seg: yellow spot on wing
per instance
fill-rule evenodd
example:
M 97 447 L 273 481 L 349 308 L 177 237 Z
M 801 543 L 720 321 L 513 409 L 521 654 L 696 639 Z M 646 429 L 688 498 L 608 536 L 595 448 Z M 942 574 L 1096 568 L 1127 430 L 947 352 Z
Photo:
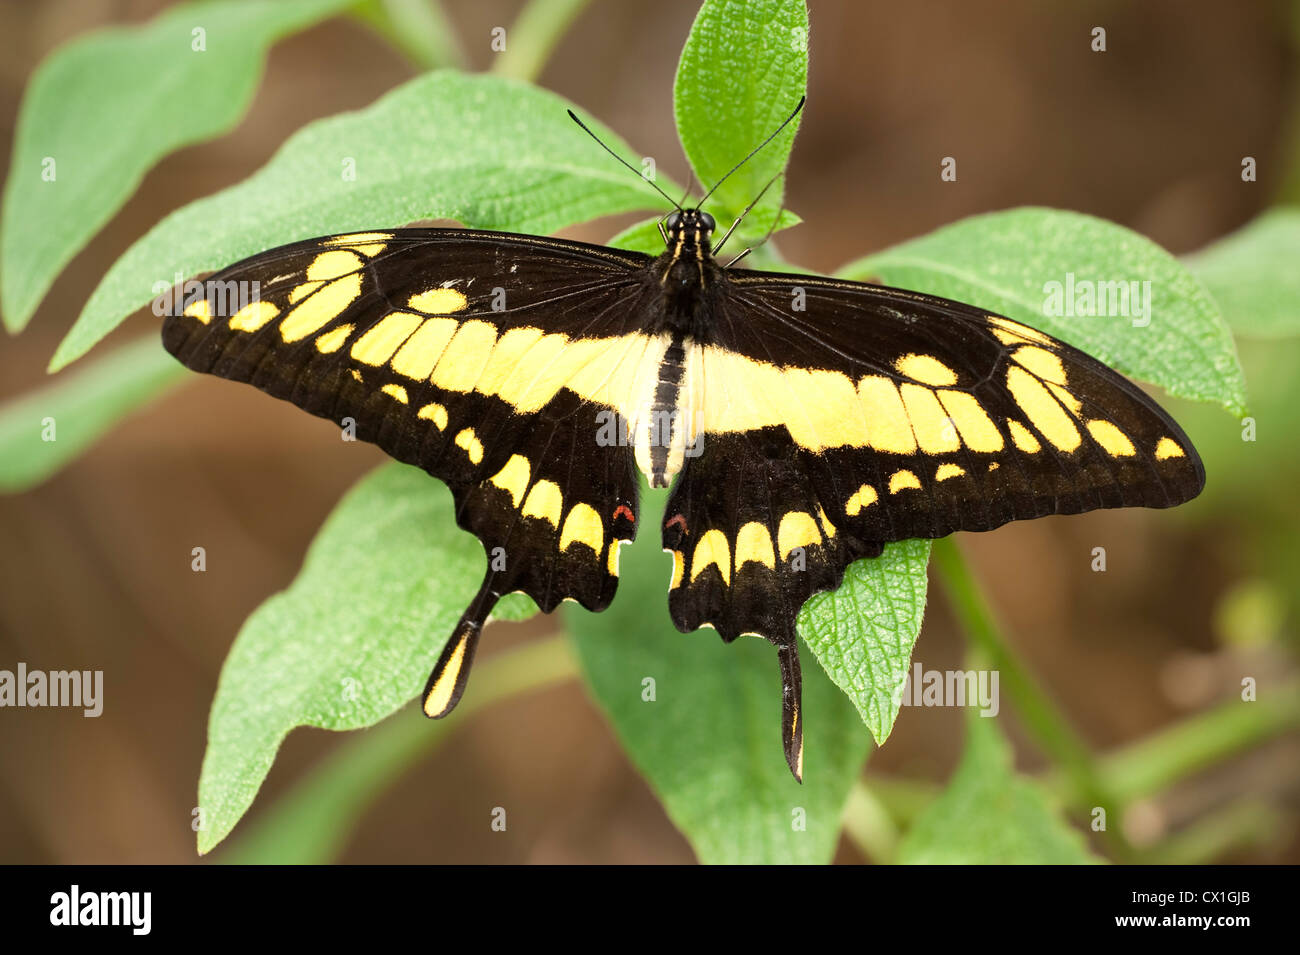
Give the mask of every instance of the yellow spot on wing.
M 290 304 L 295 304 L 312 292 L 313 292 L 325 283 L 319 281 L 303 282 L 291 290 L 289 297 Z
M 422 419 L 431 420 L 439 430 L 445 430 L 448 423 L 448 415 L 447 410 L 443 405 L 436 403 L 431 403 L 423 406 L 417 414 L 417 417 Z
M 1111 457 L 1133 456 L 1136 452 L 1134 446 L 1124 433 L 1111 422 L 1101 419 L 1096 419 L 1087 421 L 1087 428 L 1092 437 Z
M 1037 453 L 1042 447 L 1034 434 L 1018 421 L 1008 419 L 1008 424 L 1015 446 L 1021 451 L 1027 453 Z
M 522 516 L 547 520 L 554 528 L 558 529 L 562 507 L 562 492 L 557 484 L 547 480 L 541 480 L 536 483 L 528 493 L 521 509 Z
M 681 585 L 684 575 L 684 555 L 678 551 L 672 551 L 673 561 L 673 565 L 672 576 L 670 582 L 670 590 L 676 589 Z
M 935 481 L 938 482 L 952 478 L 961 476 L 966 473 L 964 469 L 956 464 L 948 463 L 943 463 L 937 469 L 935 475 Z
M 206 298 L 196 299 L 183 310 L 183 315 L 193 318 L 206 325 L 210 322 L 212 316 L 209 304 Z
M 783 559 L 788 558 L 795 548 L 822 543 L 822 539 L 816 523 L 811 514 L 801 511 L 789 511 L 783 515 L 778 530 L 778 548 Z
M 914 453 L 917 448 L 916 440 L 908 414 L 897 387 L 892 380 L 881 376 L 870 376 L 862 379 L 858 385 L 858 392 L 867 429 L 867 442 L 874 450 L 905 454 Z
M 463 665 L 469 633 L 458 634 L 452 638 L 459 639 L 446 665 L 431 688 L 423 703 L 424 712 L 431 717 L 436 717 L 444 713 L 451 699 Z
M 510 493 L 514 505 L 517 509 L 525 494 L 531 474 L 531 469 L 528 459 L 519 454 L 513 454 L 502 469 L 495 475 L 490 478 L 490 483 Z
M 340 349 L 354 329 L 354 324 L 345 324 L 319 336 L 315 343 L 318 351 L 324 354 L 332 353 Z
M 1082 412 L 1082 403 L 1075 395 L 1066 388 L 1049 381 L 1046 386 L 1075 416 L 1079 416 Z
M 435 386 L 451 391 L 468 392 L 473 389 L 490 357 L 496 341 L 496 329 L 491 323 L 472 319 L 462 324 L 444 350 L 430 378 Z
M 608 548 L 607 563 L 607 570 L 610 575 L 614 577 L 619 577 L 620 555 L 621 547 L 627 542 L 620 539 L 612 539 Z
M 406 312 L 391 312 L 360 336 L 351 348 L 351 358 L 370 366 L 380 366 L 386 363 L 400 346 L 412 335 L 422 322 L 421 316 Z
M 1013 359 L 1040 379 L 1062 385 L 1067 383 L 1066 372 L 1059 356 L 1044 348 L 1026 345 L 1016 349 L 1012 354 Z
M 950 421 L 934 392 L 930 389 L 919 385 L 904 383 L 899 389 L 906 407 L 917 442 L 922 451 L 931 454 L 956 451 L 961 445 L 955 425 Z
M 1053 342 L 1049 337 L 1038 331 L 1022 324 L 1000 316 L 989 316 L 989 321 L 997 337 L 1006 344 L 1016 344 L 1026 340 L 1049 345 Z
M 362 259 L 351 251 L 342 249 L 332 249 L 317 256 L 308 268 L 306 274 L 307 281 L 328 281 L 357 271 L 362 265 Z
M 872 485 L 864 484 L 847 499 L 845 506 L 846 515 L 853 516 L 857 515 L 865 508 L 878 501 L 878 493 Z
M 408 404 L 408 398 L 406 390 L 403 386 L 396 384 L 386 384 L 381 388 L 381 392 L 390 396 L 396 400 L 404 404 Z
M 291 311 L 280 325 L 281 336 L 286 343 L 298 341 L 316 332 L 346 308 L 360 295 L 361 277 L 358 273 L 335 280 L 325 285 Z
M 603 542 L 603 525 L 599 514 L 588 504 L 580 502 L 573 506 L 565 518 L 558 549 L 563 553 L 572 543 L 581 543 L 590 547 L 596 557 L 601 553 Z
M 691 577 L 693 582 L 711 563 L 719 568 L 724 584 L 730 583 L 731 560 L 730 550 L 726 536 L 720 530 L 711 529 L 703 534 L 698 543 L 693 555 Z
M 757 522 L 748 522 L 742 526 L 736 537 L 735 562 L 738 572 L 746 562 L 756 562 L 775 570 L 775 556 L 772 540 L 767 527 Z
M 410 296 L 407 304 L 412 308 L 426 314 L 437 315 L 450 314 L 464 309 L 467 305 L 467 298 L 462 292 L 454 288 L 436 288 Z
M 238 310 L 231 318 L 229 322 L 229 327 L 234 330 L 246 332 L 254 332 L 262 327 L 279 313 L 279 308 L 270 302 L 260 301 L 250 302 Z
M 939 390 L 938 395 L 939 399 L 965 445 L 972 451 L 988 453 L 1002 450 L 1004 443 L 1002 436 L 977 399 L 969 393 L 952 390 Z
M 1158 443 L 1155 450 L 1155 457 L 1159 460 L 1163 460 L 1176 457 L 1183 457 L 1184 453 L 1183 449 L 1169 437 L 1164 437 Z
M 428 379 L 459 325 L 455 319 L 428 319 L 404 342 L 391 359 L 391 366 L 395 372 L 417 380 Z
M 1040 432 L 1054 445 L 1061 450 L 1069 452 L 1078 448 L 1082 439 L 1072 419 L 1038 379 L 1019 366 L 1012 366 L 1007 371 L 1008 389 L 1021 409 Z
M 953 369 L 932 356 L 920 354 L 907 354 L 896 360 L 895 367 L 899 373 L 917 382 L 928 385 L 941 386 L 954 385 L 957 380 L 957 374 Z
M 454 443 L 465 450 L 472 463 L 477 465 L 481 462 L 483 455 L 483 447 L 473 428 L 465 428 L 455 436 Z
M 891 476 L 889 486 L 889 490 L 892 495 L 898 493 L 902 490 L 911 488 L 920 489 L 921 485 L 916 475 L 912 472 L 908 470 L 900 470 L 895 472 Z

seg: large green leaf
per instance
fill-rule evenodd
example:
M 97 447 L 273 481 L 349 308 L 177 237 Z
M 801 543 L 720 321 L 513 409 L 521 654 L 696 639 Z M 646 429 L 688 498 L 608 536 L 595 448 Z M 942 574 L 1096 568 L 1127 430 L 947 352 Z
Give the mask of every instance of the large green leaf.
M 643 504 L 642 539 L 625 550 L 618 597 L 607 611 L 597 615 L 566 607 L 567 619 L 588 684 L 634 763 L 656 791 L 670 817 L 705 863 L 825 863 L 832 857 L 839 835 L 841 814 L 850 787 L 865 759 L 869 742 L 851 705 L 805 653 L 803 672 L 805 774 L 802 786 L 794 781 L 784 760 L 781 738 L 781 682 L 774 648 L 765 641 L 746 637 L 727 647 L 711 629 L 682 636 L 670 624 L 665 591 L 671 564 L 657 545 L 664 495 L 656 492 Z M 654 701 L 646 701 L 647 680 L 653 680 Z
M 390 463 L 365 478 L 341 502 L 314 540 L 298 577 L 287 590 L 267 600 L 246 622 L 225 661 L 210 718 L 208 744 L 198 790 L 205 826 L 198 834 L 199 852 L 209 851 L 229 833 L 253 800 L 285 735 L 295 726 L 309 725 L 338 730 L 371 726 L 416 697 L 429 670 L 482 579 L 485 560 L 480 543 L 455 527 L 451 497 L 443 485 L 415 468 Z M 536 610 L 525 598 L 511 598 L 498 605 L 496 616 L 518 619 Z M 404 716 L 417 721 L 425 718 L 414 710 Z
M 331 16 L 352 0 L 218 0 L 175 7 L 143 26 L 106 29 L 72 41 L 45 60 L 30 80 L 20 111 L 0 226 L 0 308 L 11 332 L 22 329 L 59 272 L 128 199 L 150 166 L 181 147 L 218 136 L 233 127 L 246 110 L 258 83 L 268 47 L 282 37 Z
M 861 560 L 848 567 L 843 585 L 835 592 L 816 595 L 807 601 L 799 617 L 799 631 L 833 682 L 848 695 L 878 744 L 883 744 L 890 734 L 900 706 L 909 671 L 912 651 L 921 627 L 926 601 L 930 541 L 913 540 L 888 545 L 881 558 Z
M 1080 864 L 1100 861 L 1087 850 L 1081 834 L 1064 823 L 1039 785 L 1013 772 L 1011 750 L 992 719 L 973 714 L 968 717 L 967 747 L 961 762 L 943 794 L 929 805 L 907 834 L 899 847 L 899 861 L 908 864 Z
M 109 352 L 86 367 L 70 372 L 40 389 L 0 405 L 0 492 L 21 491 L 40 483 L 80 454 L 123 418 L 186 376 L 186 370 L 165 352 L 154 335 Z
M 674 89 L 674 105 L 679 136 L 694 171 L 705 189 L 713 186 L 787 118 L 806 90 L 808 63 L 808 12 L 804 0 L 706 0 L 697 16 L 681 56 Z M 799 119 L 795 120 L 761 151 L 726 180 L 707 205 L 723 229 L 760 193 L 766 184 L 786 167 Z M 778 181 L 768 190 L 751 215 L 767 229 L 782 201 L 783 183 Z
M 1270 339 L 1300 335 L 1300 235 L 1300 209 L 1280 208 L 1265 213 L 1230 235 L 1183 259 L 1184 263 L 1208 288 L 1234 331 L 1241 336 Z
M 840 272 L 844 277 L 870 280 L 968 302 L 1011 317 L 1069 342 L 1128 375 L 1157 384 L 1176 396 L 1216 402 L 1237 413 L 1245 404 L 1245 386 L 1232 339 L 1214 301 L 1192 274 L 1167 252 L 1140 235 L 1115 224 L 1076 212 L 1029 207 L 971 217 L 852 263 Z M 1080 290 L 1080 282 L 1150 282 L 1150 316 L 1074 316 L 1051 314 L 1048 283 L 1069 283 Z
M 472 227 L 540 233 L 607 214 L 647 208 L 655 194 L 591 142 L 566 114 L 567 102 L 552 94 L 511 80 L 441 71 L 411 80 L 364 110 L 317 121 L 296 132 L 262 170 L 240 184 L 170 214 L 128 250 L 103 279 L 52 360 L 54 370 L 79 357 L 129 314 L 178 279 L 213 270 L 275 245 L 322 234 L 393 227 L 422 218 L 453 218 Z M 631 153 L 618 136 L 592 120 L 593 129 L 620 153 Z

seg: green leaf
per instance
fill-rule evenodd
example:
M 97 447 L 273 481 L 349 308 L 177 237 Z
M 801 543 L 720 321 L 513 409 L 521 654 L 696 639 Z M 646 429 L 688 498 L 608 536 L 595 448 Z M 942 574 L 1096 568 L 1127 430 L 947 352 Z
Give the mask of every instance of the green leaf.
M 862 767 L 869 743 L 852 708 L 821 670 L 805 657 L 803 676 L 805 774 L 802 786 L 793 780 L 784 761 L 781 737 L 781 684 L 774 647 L 759 639 L 744 638 L 727 647 L 709 629 L 683 636 L 670 625 L 665 591 L 671 565 L 647 533 L 660 527 L 664 493 L 649 494 L 640 522 L 648 535 L 625 551 L 618 597 L 601 615 L 565 608 L 587 683 L 634 763 L 658 794 L 670 818 L 690 842 L 700 860 L 707 863 L 824 863 L 830 861 L 839 837 L 841 814 L 851 785 Z M 643 700 L 647 679 L 654 679 L 654 702 Z
M 263 169 L 242 183 L 170 214 L 125 253 L 103 279 L 51 362 L 55 370 L 80 356 L 130 313 L 179 281 L 284 243 L 330 233 L 389 228 L 423 218 L 453 218 L 471 227 L 541 233 L 608 214 L 645 208 L 654 194 L 595 145 L 566 115 L 567 102 L 553 94 L 510 80 L 442 71 L 410 80 L 366 109 L 311 123 L 292 136 Z M 622 140 L 593 120 L 592 129 L 617 151 L 631 153 Z
M 865 279 L 967 302 L 1012 318 L 1065 340 L 1130 376 L 1157 384 L 1173 395 L 1217 403 L 1240 414 L 1246 402 L 1244 382 L 1231 335 L 1215 303 L 1196 278 L 1166 251 L 1134 232 L 1110 222 L 1070 211 L 1030 207 L 970 217 L 921 237 L 858 260 L 840 272 L 847 278 Z M 1064 286 L 1072 275 L 1074 283 L 1151 282 L 1148 316 L 1073 316 L 1051 314 L 1048 282 Z
M 455 527 L 451 497 L 445 487 L 418 469 L 391 463 L 376 470 L 349 493 L 326 522 L 309 550 L 300 574 L 287 590 L 269 599 L 248 618 L 225 661 L 210 718 L 208 743 L 198 791 L 206 827 L 198 833 L 199 852 L 208 852 L 227 835 L 252 802 L 285 735 L 296 726 L 309 725 L 338 730 L 371 726 L 415 698 L 454 626 L 481 582 L 485 559 L 479 541 Z M 535 611 L 530 601 L 518 598 L 499 604 L 495 616 L 519 620 Z M 424 720 L 414 709 L 405 717 Z
M 0 226 L 0 308 L 11 333 L 23 328 L 60 271 L 130 197 L 149 168 L 166 155 L 188 145 L 216 137 L 232 128 L 244 113 L 259 82 L 267 49 L 282 37 L 317 23 L 346 7 L 351 0 L 280 0 L 276 3 L 220 0 L 175 7 L 145 25 L 104 30 L 73 40 L 46 59 L 34 73 L 21 105 Z M 204 50 L 193 50 L 199 28 Z
M 157 336 L 149 336 L 108 353 L 85 367 L 60 377 L 43 388 L 0 405 L 0 492 L 19 492 L 39 484 L 83 452 L 124 417 L 178 382 L 187 374 L 184 368 L 163 350 Z
M 1081 864 L 1101 861 L 1087 850 L 1082 835 L 1063 822 L 1039 785 L 1013 772 L 1011 750 L 992 719 L 973 714 L 968 717 L 967 749 L 945 792 L 928 807 L 905 836 L 899 848 L 899 861 L 906 864 Z
M 429 721 L 402 710 L 365 734 L 352 734 L 277 801 L 259 814 L 225 845 L 217 860 L 224 864 L 320 864 L 334 862 L 365 812 L 410 768 L 438 746 L 470 713 L 532 690 L 576 677 L 576 664 L 562 635 L 529 642 L 515 649 L 492 653 L 475 665 L 474 689 L 458 708 L 456 720 Z
M 1300 335 L 1300 225 L 1300 209 L 1280 208 L 1266 212 L 1232 234 L 1183 259 L 1184 263 L 1201 281 L 1216 300 L 1229 324 L 1238 335 L 1255 338 L 1273 339 Z
M 799 632 L 833 682 L 850 698 L 879 746 L 888 738 L 898 713 L 908 675 L 913 648 L 920 631 L 926 602 L 930 541 L 914 540 L 888 545 L 880 558 L 857 561 L 847 569 L 844 582 L 838 590 L 813 596 L 805 603 L 798 620 Z
M 706 0 L 694 22 L 679 63 L 674 90 L 676 125 L 687 157 L 704 188 L 710 188 L 775 131 L 789 115 L 806 90 L 808 64 L 808 12 L 804 0 Z M 795 119 L 771 142 L 722 183 L 708 206 L 721 225 L 740 213 L 787 164 L 799 120 Z M 781 203 L 785 183 L 776 181 L 755 208 L 756 219 L 769 224 Z
M 615 247 L 657 255 L 665 250 L 664 240 L 659 230 L 660 217 L 654 217 L 637 223 L 625 229 L 610 239 L 608 244 Z M 722 263 L 726 263 L 727 258 L 742 251 L 748 245 L 757 245 L 766 237 L 771 226 L 771 219 L 756 221 L 753 213 L 737 229 L 728 241 Z M 802 221 L 800 217 L 788 210 L 782 210 L 776 232 L 797 225 Z M 721 225 L 721 231 L 715 237 L 715 241 L 719 241 L 728 225 Z M 753 267 L 748 257 L 745 261 L 745 267 Z

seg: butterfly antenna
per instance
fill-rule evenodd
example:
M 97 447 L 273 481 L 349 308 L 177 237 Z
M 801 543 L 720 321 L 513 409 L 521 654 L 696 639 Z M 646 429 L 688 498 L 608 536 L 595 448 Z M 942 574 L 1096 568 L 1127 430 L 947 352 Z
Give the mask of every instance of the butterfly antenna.
M 722 183 L 775 138 L 789 123 L 793 121 L 802 109 L 806 100 L 806 96 L 801 96 L 799 101 L 792 113 L 761 143 L 722 177 L 699 201 L 698 206 L 702 207 L 704 203 Z
M 735 220 L 714 249 L 712 253 L 716 256 L 738 226 L 782 174 L 777 172 L 762 189 L 755 198 Z
M 615 159 L 634 173 L 653 188 L 679 211 L 681 211 L 681 207 L 651 179 L 646 179 L 642 173 L 621 157 L 607 145 L 571 110 L 567 110 L 569 117 Z

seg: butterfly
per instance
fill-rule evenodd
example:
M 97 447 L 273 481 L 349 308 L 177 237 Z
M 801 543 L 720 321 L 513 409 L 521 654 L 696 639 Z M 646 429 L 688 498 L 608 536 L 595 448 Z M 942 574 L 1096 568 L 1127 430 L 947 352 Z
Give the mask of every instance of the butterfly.
M 879 556 L 887 542 L 993 529 L 1009 521 L 1123 506 L 1168 507 L 1194 498 L 1205 484 L 1202 462 L 1180 427 L 1144 391 L 1086 353 L 1027 325 L 964 303 L 874 284 L 747 270 L 715 258 L 715 222 L 700 202 L 660 220 L 665 249 L 658 256 L 554 238 L 458 228 L 396 228 L 315 238 L 263 252 L 215 273 L 164 319 L 165 348 L 190 369 L 249 384 L 337 423 L 351 418 L 356 436 L 444 482 L 453 494 L 457 524 L 480 538 L 489 560 L 483 581 L 438 657 L 423 694 L 423 712 L 435 718 L 447 715 L 463 695 L 482 628 L 501 596 L 524 592 L 546 613 L 567 599 L 599 612 L 616 596 L 620 547 L 638 536 L 640 478 L 671 490 L 659 536 L 674 560 L 667 605 L 679 631 L 713 627 L 726 642 L 754 634 L 774 644 L 782 682 L 782 745 L 792 775 L 803 779 L 803 728 L 796 616 L 809 596 L 838 587 L 850 562 Z

